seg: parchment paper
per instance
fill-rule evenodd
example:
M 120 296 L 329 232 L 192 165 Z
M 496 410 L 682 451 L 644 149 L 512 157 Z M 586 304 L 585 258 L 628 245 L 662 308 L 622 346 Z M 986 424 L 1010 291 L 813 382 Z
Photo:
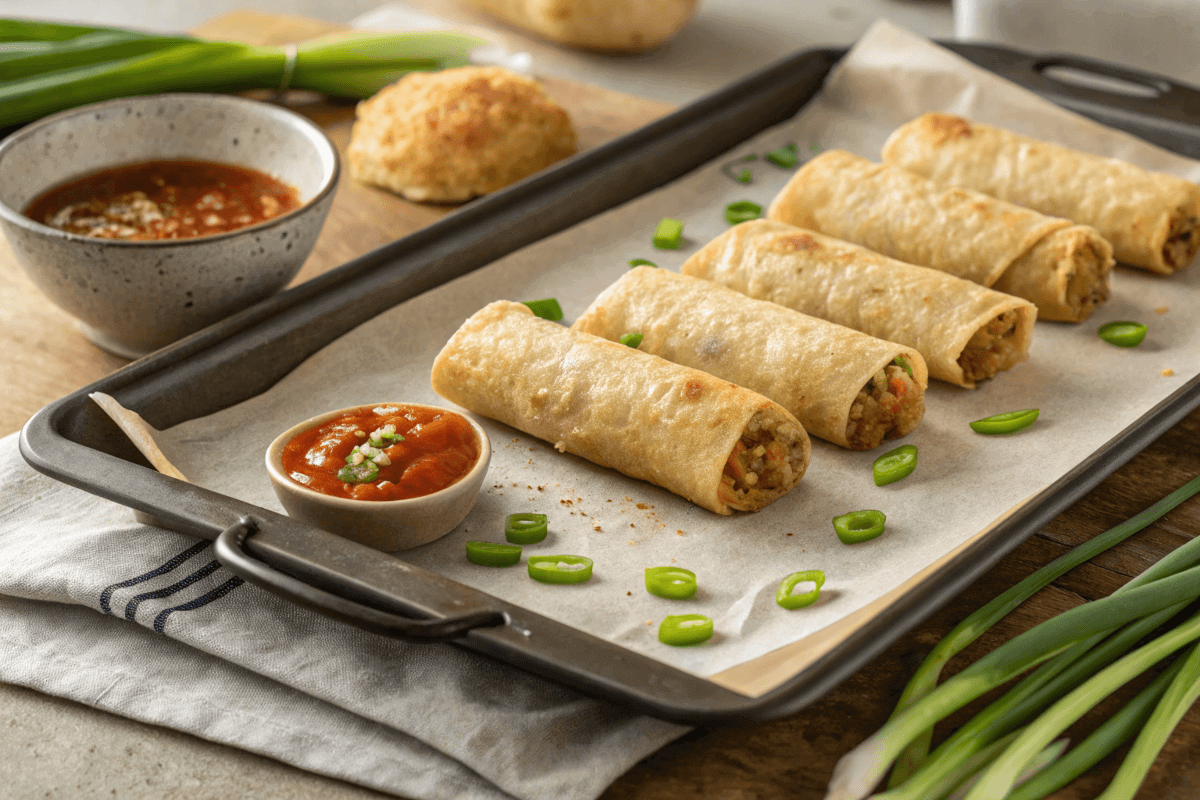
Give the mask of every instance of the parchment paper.
M 971 391 L 931 381 L 923 424 L 901 442 L 919 446 L 920 464 L 910 478 L 883 488 L 873 486 L 871 462 L 888 447 L 856 454 L 815 439 L 810 471 L 792 493 L 761 512 L 722 518 L 650 485 L 604 470 L 490 420 L 482 420 L 495 449 L 484 492 L 463 525 L 437 542 L 402 554 L 403 559 L 704 677 L 745 662 L 830 625 L 891 590 L 1071 468 L 1196 373 L 1200 341 L 1200 270 L 1194 267 L 1168 279 L 1118 268 L 1112 300 L 1084 325 L 1038 322 L 1029 361 Z M 297 421 L 333 408 L 378 401 L 444 403 L 428 387 L 433 357 L 462 321 L 492 299 L 559 298 L 568 324 L 638 256 L 676 271 L 689 254 L 725 229 L 724 205 L 747 198 L 766 206 L 792 172 L 758 160 L 751 185 L 734 183 L 719 168 L 736 157 L 796 142 L 804 155 L 811 145 L 846 148 L 874 160 L 892 128 L 928 110 L 952 112 L 1200 181 L 1200 165 L 1068 113 L 887 22 L 880 22 L 862 38 L 803 113 L 670 185 L 370 319 L 308 361 L 270 391 L 239 406 L 172 428 L 160 442 L 172 461 L 197 483 L 278 511 L 262 462 L 269 441 Z M 524 554 L 583 554 L 595 559 L 594 578 L 580 586 L 547 586 L 528 579 L 523 565 L 503 570 L 474 566 L 463 556 L 466 539 L 503 540 L 503 516 L 522 510 L 549 513 L 551 535 Z M 678 649 L 657 642 L 657 624 L 666 615 L 691 612 L 712 616 L 717 634 L 706 646 Z M 644 590 L 643 567 L 669 564 L 697 572 L 701 592 L 686 603 L 656 598 Z M 818 604 L 786 612 L 774 603 L 774 588 L 787 573 L 820 568 L 828 577 Z M 888 518 L 886 534 L 870 543 L 843 546 L 833 533 L 831 517 L 865 507 L 883 510 Z M 977 436 L 966 423 L 999 412 L 1034 407 L 1042 409 L 1036 426 L 1006 438 Z M 1144 344 L 1133 350 L 1115 348 L 1096 337 L 1098 325 L 1123 318 L 1144 321 L 1151 329 Z M 685 221 L 685 246 L 676 251 L 655 251 L 649 242 L 657 220 L 668 215 Z

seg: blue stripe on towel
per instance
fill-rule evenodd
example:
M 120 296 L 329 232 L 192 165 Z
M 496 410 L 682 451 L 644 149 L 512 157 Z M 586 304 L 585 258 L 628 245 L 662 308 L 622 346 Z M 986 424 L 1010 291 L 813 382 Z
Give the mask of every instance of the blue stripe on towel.
M 169 616 L 176 611 L 190 611 L 208 604 L 224 596 L 237 587 L 244 583 L 243 578 L 234 577 L 202 596 L 186 603 L 162 611 L 156 618 L 153 625 L 155 632 L 164 633 L 165 624 Z
M 140 594 L 131 599 L 126 606 L 124 614 L 125 618 L 130 621 L 135 621 L 137 608 L 143 600 L 154 599 L 160 599 L 171 595 L 195 583 L 213 573 L 222 566 L 218 561 L 214 560 L 197 570 L 187 577 L 167 587 L 153 591 Z
M 100 597 L 100 606 L 103 613 L 108 614 L 112 613 L 110 606 L 111 597 L 114 591 L 141 583 L 171 571 L 182 564 L 193 556 L 210 546 L 209 542 L 201 541 L 158 567 L 142 575 L 110 586 L 103 590 Z

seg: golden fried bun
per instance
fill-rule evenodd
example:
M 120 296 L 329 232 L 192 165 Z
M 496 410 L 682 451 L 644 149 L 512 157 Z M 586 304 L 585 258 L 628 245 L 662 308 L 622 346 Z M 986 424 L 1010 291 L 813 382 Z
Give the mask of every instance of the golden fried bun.
M 347 154 L 351 174 L 356 180 L 384 187 L 414 201 L 459 202 L 503 188 L 576 152 L 577 136 L 566 112 L 531 79 L 501 68 L 468 66 L 433 73 L 413 72 L 359 104 Z

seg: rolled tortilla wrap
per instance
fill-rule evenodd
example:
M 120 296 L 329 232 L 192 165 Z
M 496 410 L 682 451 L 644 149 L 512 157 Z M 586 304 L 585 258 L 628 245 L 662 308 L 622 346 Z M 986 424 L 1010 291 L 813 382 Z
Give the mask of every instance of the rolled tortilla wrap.
M 875 337 L 911 347 L 921 353 L 932 377 L 968 388 L 1026 359 L 1038 310 L 1032 303 L 935 270 L 890 259 L 866 248 L 772 220 L 755 220 L 735 226 L 692 255 L 682 267 L 683 274 L 711 280 L 742 293 L 867 333 Z
M 754 299 L 708 281 L 650 267 L 633 268 L 601 294 L 571 328 L 615 341 L 630 331 L 643 335 L 639 350 L 707 373 L 763 394 L 791 412 L 810 434 L 855 450 L 873 449 L 887 439 L 905 435 L 917 427 L 923 415 L 928 369 L 917 351 L 773 304 Z M 892 362 L 898 357 L 904 359 L 914 375 Z
M 1200 187 L 1180 177 L 1149 171 L 1120 160 L 1086 153 L 952 115 L 929 113 L 895 130 L 883 149 L 883 161 L 927 177 L 941 185 L 968 188 L 1051 216 L 1062 217 L 1095 228 L 1113 247 L 1116 259 L 1159 274 L 1170 274 L 1189 265 L 1200 249 Z
M 636 350 L 538 318 L 523 304 L 497 300 L 466 320 L 435 359 L 430 382 L 439 395 L 465 408 L 550 442 L 558 449 L 658 485 L 718 514 L 759 510 L 791 490 L 802 478 L 810 457 L 810 440 L 800 423 L 781 406 L 749 390 Z
M 900 168 L 873 163 L 845 151 L 833 150 L 821 154 L 799 169 L 768 209 L 769 218 L 853 242 L 898 260 L 932 268 L 1024 298 L 1036 304 L 1039 318 L 1075 322 L 1085 320 L 1108 297 L 1113 248 L 1094 229 L 1049 216 L 969 190 L 943 188 L 924 178 Z

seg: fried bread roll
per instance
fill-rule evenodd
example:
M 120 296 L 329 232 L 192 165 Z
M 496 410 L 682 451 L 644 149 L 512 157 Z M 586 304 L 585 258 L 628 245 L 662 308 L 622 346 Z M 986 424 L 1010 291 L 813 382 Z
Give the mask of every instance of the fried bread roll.
M 525 304 L 497 300 L 475 314 L 462 325 L 435 359 L 431 376 L 433 390 L 450 401 L 554 444 L 555 448 L 658 485 L 718 514 L 761 509 L 793 488 L 804 475 L 810 456 L 810 440 L 800 423 L 780 405 L 752 391 L 637 350 L 537 318 Z
M 932 377 L 968 388 L 1026 359 L 1038 310 L 1032 303 L 935 270 L 890 259 L 865 248 L 772 220 L 755 220 L 735 226 L 692 255 L 682 267 L 683 274 L 714 281 L 749 296 L 774 303 L 915 349 L 923 356 Z
M 501 19 L 558 43 L 586 49 L 619 52 L 642 52 L 661 45 L 673 37 L 693 15 L 698 0 L 464 0 L 469 4 Z
M 606 289 L 571 328 L 615 341 L 629 331 L 643 334 L 639 350 L 710 374 L 763 394 L 792 412 L 810 434 L 851 449 L 866 450 L 914 430 L 923 416 L 927 369 L 918 352 L 769 302 L 756 300 L 711 282 L 649 267 L 637 267 Z M 912 376 L 894 361 L 899 357 L 910 367 Z
M 1080 322 L 1107 300 L 1113 259 L 1111 245 L 1092 228 L 1042 214 L 970 190 L 942 188 L 927 179 L 897 167 L 873 163 L 843 150 L 826 151 L 800 168 L 768 208 L 769 218 L 853 242 L 898 260 L 935 269 L 1032 301 L 1043 319 Z
M 1094 228 L 1111 243 L 1117 260 L 1157 273 L 1170 274 L 1189 265 L 1200 249 L 1200 186 L 1176 176 L 1148 171 L 1118 159 L 1097 156 L 947 114 L 928 113 L 895 130 L 883 149 L 883 161 L 932 179 L 940 185 L 967 188 L 1053 216 L 1066 218 Z

